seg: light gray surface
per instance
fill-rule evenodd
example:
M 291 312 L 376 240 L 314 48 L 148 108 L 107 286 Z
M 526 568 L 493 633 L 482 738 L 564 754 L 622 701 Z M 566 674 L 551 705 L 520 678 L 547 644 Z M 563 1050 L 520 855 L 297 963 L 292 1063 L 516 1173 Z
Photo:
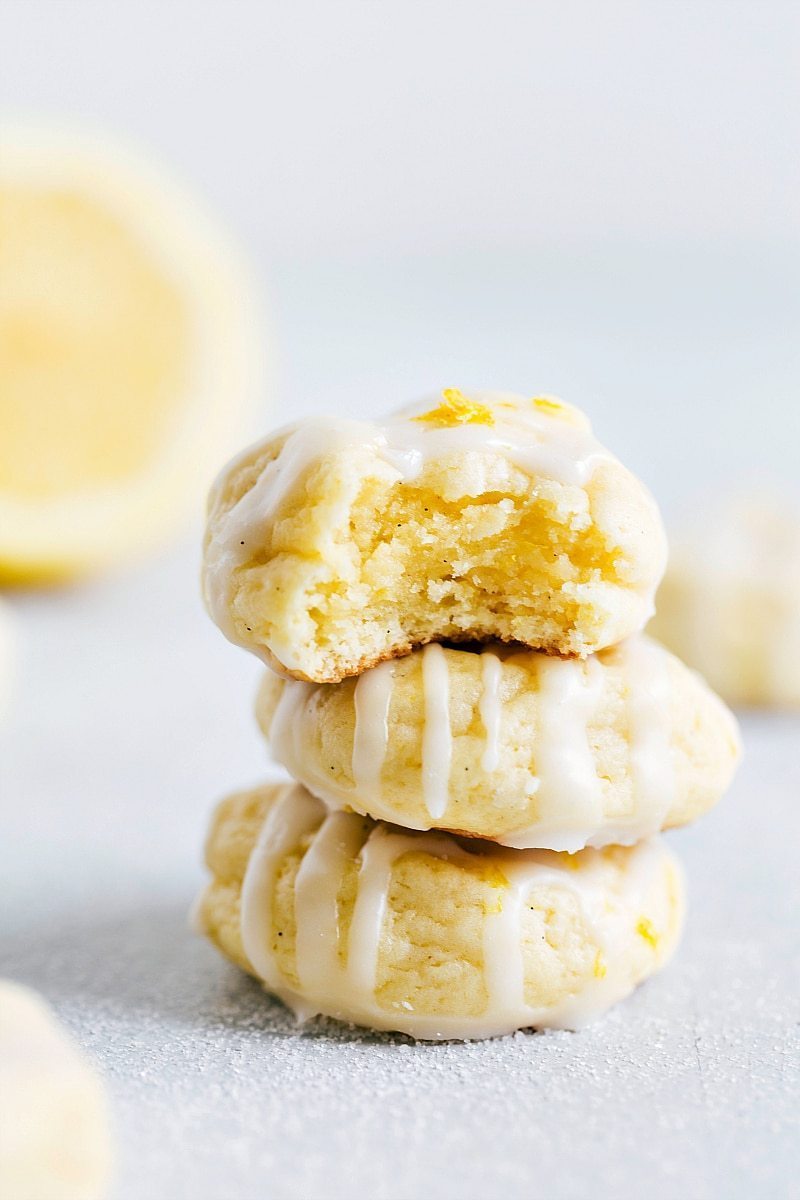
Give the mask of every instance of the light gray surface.
M 402 9 L 372 0 L 292 0 L 113 0 L 5 0 L 0 8 L 0 102 L 57 114 L 80 114 L 147 140 L 198 183 L 254 243 L 270 254 L 400 253 L 499 244 L 516 251 L 534 239 L 632 237 L 644 244 L 687 238 L 798 237 L 800 78 L 797 67 L 800 14 L 794 0 L 771 0 L 765 4 L 711 0 L 690 5 L 619 0 L 521 3 L 515 0 L 459 0 L 405 0 Z
M 379 1200 L 565 1200 L 572 1197 L 785 1197 L 796 1195 L 798 1128 L 798 847 L 800 776 L 797 719 L 756 717 L 746 722 L 747 756 L 732 793 L 705 822 L 672 837 L 687 866 L 692 896 L 687 937 L 671 968 L 597 1025 L 581 1033 L 526 1034 L 482 1044 L 418 1045 L 321 1023 L 298 1032 L 284 1010 L 186 930 L 185 912 L 202 877 L 198 863 L 207 810 L 215 797 L 262 774 L 263 753 L 246 709 L 259 667 L 223 642 L 200 612 L 194 592 L 194 554 L 190 547 L 135 574 L 88 588 L 15 600 L 22 645 L 16 704 L 0 739 L 4 913 L 0 971 L 40 987 L 99 1064 L 113 1095 L 120 1155 L 116 1200 L 334 1200 L 361 1194 Z
M 440 386 L 554 392 L 589 411 L 602 438 L 651 484 L 661 503 L 760 476 L 798 495 L 800 328 L 800 71 L 800 7 L 791 0 L 755 3 L 708 0 L 692 5 L 619 0 L 522 3 L 510 0 L 461 0 L 455 15 L 452 0 L 405 0 L 401 12 L 373 0 L 292 0 L 4 0 L 0 5 L 0 106 L 44 118 L 80 120 L 140 141 L 197 188 L 237 233 L 273 307 L 277 337 L 269 358 L 278 358 L 291 411 L 377 412 Z
M 369 414 L 441 385 L 557 391 L 590 411 L 600 436 L 648 481 L 670 515 L 702 492 L 760 476 L 797 494 L 798 269 L 796 4 L 631 5 L 498 5 L 445 3 L 415 0 L 398 15 L 383 5 L 207 0 L 7 0 L 0 8 L 1 99 L 13 109 L 96 121 L 146 142 L 201 189 L 241 235 L 273 304 L 283 403 L 275 418 L 326 409 Z M 688 868 L 692 900 L 686 942 L 671 969 L 592 1030 L 470 1045 L 420 1046 L 324 1027 L 297 1034 L 281 1009 L 186 931 L 183 914 L 202 877 L 198 862 L 208 807 L 219 794 L 260 778 L 264 759 L 247 710 L 258 667 L 222 641 L 199 611 L 191 546 L 117 582 L 15 600 L 23 642 L 12 719 L 0 728 L 0 969 L 41 987 L 96 1058 L 112 1090 L 121 1153 L 115 1200 L 569 1200 L 657 1200 L 796 1195 L 798 1085 L 797 871 L 800 722 L 782 719 L 747 722 L 748 755 L 732 794 L 707 821 L 674 837 Z

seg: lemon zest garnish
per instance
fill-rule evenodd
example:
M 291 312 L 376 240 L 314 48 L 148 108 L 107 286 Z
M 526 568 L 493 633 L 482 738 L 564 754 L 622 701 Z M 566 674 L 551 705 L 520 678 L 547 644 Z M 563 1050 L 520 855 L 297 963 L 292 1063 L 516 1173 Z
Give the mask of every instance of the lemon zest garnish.
M 500 868 L 495 865 L 491 864 L 483 868 L 483 876 L 486 882 L 492 887 L 505 889 L 509 888 L 510 884 L 507 876 Z
M 551 397 L 542 395 L 533 397 L 532 402 L 537 409 L 550 415 L 557 416 L 563 419 L 572 419 L 572 414 L 570 408 L 558 399 Z
M 508 878 L 500 868 L 492 864 L 487 864 L 481 871 L 483 879 L 489 887 L 499 892 L 508 890 L 510 886 Z M 483 906 L 485 915 L 497 914 L 503 911 L 502 895 L 498 895 L 490 901 L 484 899 Z
M 651 945 L 653 949 L 657 948 L 660 938 L 651 921 L 647 917 L 643 917 L 638 921 L 635 932 Z
M 426 413 L 412 418 L 413 420 L 430 424 L 445 428 L 468 424 L 494 425 L 494 418 L 489 408 L 484 405 L 466 398 L 457 388 L 447 388 L 442 391 L 442 403 Z
M 593 973 L 596 978 L 601 979 L 605 977 L 607 973 L 607 966 L 600 950 L 599 949 L 596 953 L 593 966 Z
M 555 397 L 544 395 L 539 395 L 531 398 L 530 404 L 541 414 L 590 433 L 591 429 L 590 423 L 584 414 L 573 406 L 562 401 Z

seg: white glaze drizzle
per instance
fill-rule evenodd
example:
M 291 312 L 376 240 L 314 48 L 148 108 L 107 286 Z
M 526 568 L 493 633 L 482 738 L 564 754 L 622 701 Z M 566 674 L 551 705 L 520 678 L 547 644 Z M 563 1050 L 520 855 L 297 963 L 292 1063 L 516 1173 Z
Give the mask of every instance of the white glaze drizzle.
M 306 755 L 305 742 L 308 732 L 306 715 L 311 707 L 315 692 L 315 685 L 299 680 L 286 680 L 282 682 L 280 694 L 271 721 L 269 731 L 270 745 L 280 761 L 295 778 L 303 778 L 303 762 Z
M 242 889 L 241 920 L 243 947 L 254 970 L 289 1006 L 306 1016 L 315 1011 L 385 1029 L 397 1029 L 422 1038 L 486 1037 L 529 1026 L 576 1027 L 598 1015 L 633 987 L 625 962 L 632 932 L 648 893 L 665 864 L 665 852 L 656 841 L 642 843 L 630 855 L 618 891 L 609 892 L 608 871 L 600 854 L 590 850 L 578 866 L 546 851 L 511 851 L 496 846 L 488 859 L 504 873 L 509 886 L 497 889 L 498 907 L 486 915 L 484 929 L 484 976 L 488 999 L 482 1016 L 440 1017 L 415 1012 L 410 1001 L 390 1010 L 377 1002 L 380 950 L 394 865 L 407 853 L 423 853 L 459 864 L 486 860 L 485 848 L 475 853 L 454 837 L 442 834 L 405 834 L 382 825 L 374 826 L 364 842 L 364 820 L 348 813 L 327 814 L 322 804 L 299 789 L 288 787 L 270 812 L 251 855 Z M 576 897 L 592 938 L 604 958 L 606 976 L 583 981 L 580 990 L 555 1006 L 532 1008 L 526 1003 L 522 917 L 534 891 L 545 886 L 566 889 Z M 272 907 L 276 873 L 281 861 L 316 827 L 295 881 L 296 971 L 304 994 L 298 995 L 281 973 L 273 949 Z M 337 894 L 346 862 L 356 860 L 361 847 L 357 892 L 345 947 L 339 920 Z
M 394 662 L 386 662 L 365 672 L 358 678 L 354 690 L 355 724 L 351 756 L 352 786 L 333 779 L 312 749 L 319 729 L 315 701 L 319 685 L 297 680 L 282 680 L 280 693 L 269 723 L 268 736 L 273 758 L 314 794 L 332 808 L 352 807 L 361 812 L 379 812 L 383 819 L 407 824 L 401 813 L 395 813 L 383 797 L 380 782 L 389 739 L 388 719 L 393 687 Z
M 555 658 L 542 654 L 537 656 L 539 728 L 536 739 L 536 771 L 540 784 L 536 794 L 538 806 L 537 837 L 547 848 L 574 851 L 586 845 L 586 829 L 595 830 L 602 822 L 602 792 L 588 735 L 588 727 L 593 713 L 601 702 L 603 689 L 603 668 L 597 659 L 590 658 L 585 661 Z M 568 826 L 564 824 L 564 813 L 571 814 Z
M 599 463 L 613 458 L 595 439 L 587 421 L 575 411 L 576 422 L 543 413 L 529 398 L 514 394 L 471 392 L 468 398 L 492 410 L 493 425 L 469 424 L 443 427 L 414 420 L 439 404 L 439 398 L 431 398 L 408 407 L 380 426 L 383 456 L 394 464 L 406 480 L 417 478 L 427 461 L 457 452 L 500 453 L 525 474 L 552 479 L 563 484 L 585 486 Z
M 513 1020 L 513 1014 L 526 1007 L 524 958 L 521 938 L 522 924 L 522 908 L 527 890 L 522 880 L 515 878 L 514 872 L 506 868 L 510 886 L 497 896 L 496 911 L 487 913 L 485 920 L 483 942 L 483 969 L 489 1009 L 494 1011 L 501 1020 Z
M 484 967 L 489 1003 L 499 1018 L 512 1023 L 519 1010 L 529 1007 L 525 998 L 525 964 L 522 934 L 525 906 L 531 901 L 534 891 L 546 887 L 569 891 L 576 897 L 582 917 L 601 955 L 612 962 L 624 955 L 624 942 L 628 933 L 629 906 L 615 907 L 603 882 L 602 869 L 597 858 L 579 867 L 570 867 L 547 851 L 518 852 L 523 862 L 504 861 L 502 867 L 509 880 L 509 888 L 501 894 L 499 912 L 488 915 L 484 935 Z M 577 1028 L 587 1023 L 609 1004 L 606 988 L 594 978 L 583 982 L 580 991 L 560 1001 L 560 1015 L 551 1024 Z M 534 865 L 528 860 L 536 855 Z
M 365 805 L 379 806 L 381 799 L 381 775 L 389 743 L 389 713 L 394 681 L 394 665 L 390 660 L 360 674 L 354 690 L 355 723 L 351 763 L 355 792 Z
M 450 776 L 452 757 L 452 735 L 450 715 L 449 674 L 447 659 L 442 646 L 435 642 L 425 646 L 422 652 L 422 669 L 424 720 L 422 740 L 422 790 L 425 806 L 431 818 L 437 820 L 443 816 L 448 806 Z
M 276 873 L 285 855 L 297 847 L 303 836 L 318 827 L 322 805 L 300 785 L 288 784 L 270 808 L 258 839 L 251 853 L 241 890 L 240 925 L 244 952 L 256 974 L 276 990 L 282 987 L 282 977 L 272 949 L 273 935 L 272 910 Z
M 331 814 L 322 824 L 302 860 L 295 880 L 296 949 L 296 969 L 303 988 L 311 992 L 324 993 L 325 988 L 344 970 L 339 952 L 340 935 L 337 904 L 337 893 L 346 865 L 355 859 L 364 839 L 359 823 L 343 812 Z
M 530 826 L 498 835 L 497 840 L 516 849 L 535 847 L 568 852 L 615 842 L 628 845 L 660 830 L 675 799 L 676 778 L 673 751 L 669 661 L 662 647 L 639 635 L 618 646 L 616 667 L 595 657 L 582 661 L 528 652 L 537 667 L 539 727 L 535 735 L 536 773 L 531 789 L 537 795 L 537 820 Z M 317 766 L 307 746 L 314 733 L 315 709 L 311 702 L 316 685 L 286 681 L 272 723 L 269 737 L 280 763 L 332 807 L 347 806 L 411 828 L 410 815 L 396 811 L 381 793 L 380 778 L 391 735 L 388 720 L 394 678 L 392 663 L 364 672 L 355 687 L 356 731 L 353 747 L 353 788 L 339 784 Z M 449 782 L 453 745 L 449 700 L 449 667 L 454 657 L 470 651 L 446 651 L 432 644 L 422 654 L 423 715 L 421 788 L 430 823 L 442 821 L 452 797 Z M 629 810 L 618 816 L 606 815 L 603 789 L 588 732 L 606 694 L 606 676 L 613 670 L 620 671 L 624 680 L 631 794 Z M 485 651 L 480 655 L 481 689 L 478 705 L 485 736 L 481 765 L 486 772 L 498 766 L 503 705 L 500 696 L 504 652 Z
M 399 854 L 399 842 L 406 840 L 400 835 L 392 835 L 383 824 L 373 828 L 362 849 L 358 883 L 358 890 L 350 925 L 347 949 L 350 979 L 357 995 L 368 1003 L 373 999 L 377 981 L 380 940 L 387 909 L 392 868 Z
M 479 705 L 479 710 L 485 734 L 485 744 L 481 759 L 481 766 L 484 772 L 489 774 L 496 770 L 499 764 L 499 753 L 502 707 L 500 690 L 502 677 L 502 663 L 497 654 L 490 650 L 486 650 L 481 653 L 481 675 L 482 687 Z
M 531 845 L 531 839 L 554 850 L 574 852 L 582 848 L 616 843 L 628 845 L 659 832 L 674 800 L 676 780 L 671 737 L 672 729 L 669 666 L 663 650 L 645 637 L 635 636 L 616 649 L 627 691 L 626 702 L 631 796 L 629 813 L 621 816 L 605 815 L 602 785 L 588 737 L 589 724 L 602 699 L 604 666 L 594 656 L 582 663 L 538 657 L 540 678 L 540 728 L 537 743 L 537 769 L 541 782 L 539 792 L 539 818 L 534 826 L 503 838 L 511 846 Z M 568 825 L 556 814 L 570 813 Z
M 627 705 L 632 795 L 632 813 L 628 820 L 617 825 L 616 833 L 628 844 L 661 829 L 675 799 L 676 777 L 671 735 L 672 725 L 671 709 L 672 699 L 668 659 L 646 638 L 630 638 L 624 646 L 625 677 L 629 684 Z
M 305 473 L 322 457 L 343 448 L 359 451 L 394 470 L 402 481 L 417 479 L 427 462 L 457 453 L 499 454 L 525 473 L 584 488 L 600 462 L 617 461 L 596 441 L 587 422 L 576 414 L 575 422 L 539 410 L 528 397 L 502 393 L 470 393 L 470 398 L 492 409 L 493 425 L 465 424 L 443 428 L 413 419 L 440 404 L 439 397 L 420 403 L 380 424 L 333 418 L 317 418 L 279 431 L 241 453 L 224 469 L 213 486 L 208 502 L 213 532 L 205 549 L 202 590 L 209 613 L 228 639 L 269 658 L 237 630 L 232 609 L 235 575 L 264 544 L 265 531 L 273 524 L 285 499 L 298 487 Z M 225 512 L 221 500 L 230 479 L 243 467 L 255 462 L 261 453 L 282 436 L 285 440 L 278 456 L 263 468 L 250 488 Z M 290 643 L 272 647 L 289 671 L 301 666 Z

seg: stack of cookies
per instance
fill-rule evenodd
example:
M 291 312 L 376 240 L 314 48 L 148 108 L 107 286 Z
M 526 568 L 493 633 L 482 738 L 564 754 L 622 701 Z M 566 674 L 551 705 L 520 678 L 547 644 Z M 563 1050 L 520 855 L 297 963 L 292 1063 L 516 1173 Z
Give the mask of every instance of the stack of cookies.
M 527 1027 L 578 1027 L 622 998 L 666 961 L 679 939 L 683 913 L 682 872 L 657 835 L 710 809 L 729 784 L 739 753 L 732 715 L 699 677 L 642 632 L 665 564 L 666 543 L 658 511 L 644 486 L 595 440 L 583 414 L 553 398 L 448 391 L 378 424 L 320 418 L 285 429 L 246 451 L 225 470 L 211 495 L 204 561 L 204 593 L 210 614 L 230 640 L 262 656 L 269 668 L 257 701 L 257 716 L 275 756 L 295 780 L 231 796 L 216 809 L 206 849 L 212 880 L 196 906 L 199 926 L 219 948 L 304 1018 L 317 1013 L 425 1039 L 487 1037 Z

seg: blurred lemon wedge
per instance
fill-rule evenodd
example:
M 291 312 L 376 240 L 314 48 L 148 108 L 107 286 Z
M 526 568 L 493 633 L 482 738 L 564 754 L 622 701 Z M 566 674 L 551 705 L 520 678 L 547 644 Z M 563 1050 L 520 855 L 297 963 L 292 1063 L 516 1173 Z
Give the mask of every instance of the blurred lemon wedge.
M 192 195 L 167 178 L 147 160 L 109 142 L 79 133 L 16 126 L 0 128 L 0 581 L 32 582 L 68 578 L 138 554 L 167 537 L 200 499 L 217 464 L 241 441 L 246 415 L 262 382 L 262 364 L 258 333 L 260 306 L 240 254 Z

